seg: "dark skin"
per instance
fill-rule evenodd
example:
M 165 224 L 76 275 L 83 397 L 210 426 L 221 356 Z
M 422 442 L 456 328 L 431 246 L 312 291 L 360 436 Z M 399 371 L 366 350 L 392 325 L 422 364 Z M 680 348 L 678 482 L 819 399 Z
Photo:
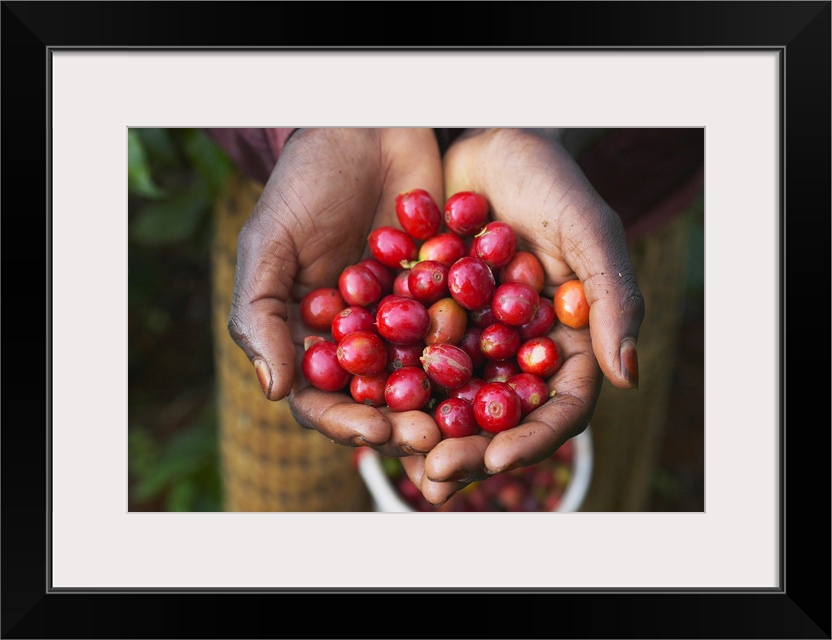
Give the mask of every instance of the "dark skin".
M 605 377 L 618 388 L 637 388 L 638 371 L 635 347 L 644 313 L 644 302 L 635 279 L 620 219 L 600 198 L 575 163 L 569 149 L 574 134 L 557 130 L 471 129 L 453 143 L 442 159 L 432 129 L 298 129 L 287 143 L 259 201 L 238 237 L 238 268 L 229 323 L 230 334 L 254 364 L 266 396 L 273 401 L 287 398 L 298 423 L 346 446 L 370 446 L 385 455 L 401 457 L 406 473 L 431 504 L 440 505 L 470 482 L 545 459 L 568 439 L 586 429 Z M 578 277 L 583 283 L 591 308 L 589 329 L 575 330 L 558 324 L 550 335 L 562 347 L 564 363 L 548 384 L 554 395 L 518 426 L 495 436 L 480 435 L 443 440 L 433 419 L 424 411 L 392 412 L 355 403 L 347 393 L 327 393 L 309 386 L 298 371 L 305 337 L 310 333 L 299 320 L 298 304 L 303 295 L 316 288 L 334 286 L 342 269 L 369 255 L 367 237 L 372 229 L 387 225 L 399 227 L 392 202 L 398 193 L 424 187 L 441 207 L 447 197 L 461 190 L 475 190 L 486 196 L 492 208 L 491 218 L 508 222 L 517 232 L 521 247 L 539 256 L 547 278 L 543 294 L 551 298 L 560 283 Z

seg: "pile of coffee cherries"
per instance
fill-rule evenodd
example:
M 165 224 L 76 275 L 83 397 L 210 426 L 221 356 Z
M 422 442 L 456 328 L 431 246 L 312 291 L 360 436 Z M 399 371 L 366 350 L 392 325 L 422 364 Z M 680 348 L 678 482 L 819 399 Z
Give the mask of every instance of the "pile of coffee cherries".
M 497 433 L 514 427 L 551 396 L 547 381 L 560 369 L 563 358 L 559 345 L 548 336 L 557 321 L 579 329 L 587 326 L 589 309 L 579 280 L 565 282 L 551 299 L 542 295 L 545 277 L 540 259 L 520 247 L 514 229 L 505 222 L 491 219 L 490 205 L 484 196 L 474 191 L 457 192 L 445 202 L 443 212 L 427 190 L 415 189 L 398 194 L 394 207 L 401 227 L 386 226 L 374 229 L 368 236 L 370 257 L 343 269 L 335 286 L 311 291 L 300 302 L 301 321 L 314 332 L 305 339 L 302 372 L 312 386 L 328 392 L 348 392 L 356 402 L 393 411 L 423 410 L 432 414 L 444 438 L 463 437 L 483 432 Z

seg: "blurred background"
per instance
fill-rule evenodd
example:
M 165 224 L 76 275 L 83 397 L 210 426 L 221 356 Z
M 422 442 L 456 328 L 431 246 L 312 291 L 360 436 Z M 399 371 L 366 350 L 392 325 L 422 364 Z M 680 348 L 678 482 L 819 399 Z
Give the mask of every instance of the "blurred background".
M 222 511 L 225 489 L 221 470 L 218 398 L 213 349 L 211 247 L 216 204 L 235 169 L 228 157 L 199 129 L 128 129 L 129 240 L 128 325 L 129 360 L 128 429 L 129 511 Z M 682 328 L 673 370 L 665 424 L 658 447 L 658 457 L 650 482 L 649 511 L 704 511 L 704 220 L 701 197 L 690 211 L 689 264 L 680 312 Z

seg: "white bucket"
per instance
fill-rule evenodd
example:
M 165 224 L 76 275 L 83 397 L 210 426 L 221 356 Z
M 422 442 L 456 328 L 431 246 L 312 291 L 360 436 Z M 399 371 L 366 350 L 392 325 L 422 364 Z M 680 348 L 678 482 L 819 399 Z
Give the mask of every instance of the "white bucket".
M 383 467 L 381 457 L 375 450 L 365 448 L 358 458 L 358 470 L 370 492 L 374 503 L 374 510 L 378 512 L 412 512 L 416 511 L 401 496 L 395 488 Z M 583 432 L 571 440 L 574 446 L 574 459 L 570 481 L 566 487 L 556 512 L 578 512 L 584 500 L 590 485 L 593 467 L 593 453 L 592 438 L 589 425 Z

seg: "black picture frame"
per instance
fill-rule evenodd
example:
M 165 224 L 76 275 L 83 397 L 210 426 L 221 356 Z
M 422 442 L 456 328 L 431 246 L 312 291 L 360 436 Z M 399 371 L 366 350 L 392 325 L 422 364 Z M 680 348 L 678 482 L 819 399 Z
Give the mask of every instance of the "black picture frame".
M 3 299 L 8 305 L 7 336 L 27 348 L 6 353 L 2 454 L 2 638 L 424 637 L 830 638 L 830 441 L 827 376 L 815 373 L 829 353 L 830 129 L 830 1 L 816 2 L 566 2 L 506 3 L 82 2 L 2 2 L 3 192 L 5 238 L 14 243 L 6 254 Z M 496 590 L 297 590 L 80 591 L 58 593 L 49 587 L 51 388 L 61 382 L 51 379 L 50 250 L 50 52 L 63 48 L 100 49 L 131 47 L 206 50 L 214 48 L 463 48 L 475 51 L 496 48 L 714 49 L 766 49 L 779 51 L 782 78 L 781 113 L 781 358 L 781 587 L 774 590 L 579 590 L 563 592 Z M 787 403 L 787 373 L 791 373 L 792 402 Z M 796 332 L 812 343 L 801 349 Z M 20 328 L 32 333 L 21 340 Z

